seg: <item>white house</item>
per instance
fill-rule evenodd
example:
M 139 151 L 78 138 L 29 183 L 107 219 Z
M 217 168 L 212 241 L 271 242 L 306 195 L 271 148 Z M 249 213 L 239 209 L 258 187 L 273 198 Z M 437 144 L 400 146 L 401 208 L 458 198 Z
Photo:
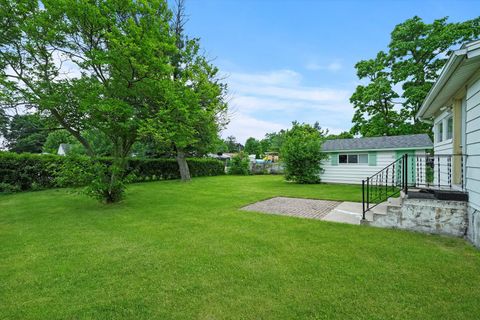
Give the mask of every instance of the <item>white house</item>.
M 467 236 L 475 245 L 480 246 L 480 41 L 476 41 L 462 45 L 460 49 L 453 52 L 433 87 L 426 98 L 417 115 L 419 119 L 433 123 L 434 133 L 434 151 L 436 155 L 451 155 L 453 166 L 452 171 L 454 185 L 468 192 Z
M 361 138 L 328 140 L 323 145 L 323 151 L 329 154 L 329 158 L 321 164 L 324 171 L 321 175 L 322 182 L 337 183 L 361 184 L 364 179 L 380 171 L 405 154 L 414 155 L 425 155 L 427 151 L 433 149 L 433 144 L 430 138 L 427 134 L 416 134 L 414 135 L 388 136 Z

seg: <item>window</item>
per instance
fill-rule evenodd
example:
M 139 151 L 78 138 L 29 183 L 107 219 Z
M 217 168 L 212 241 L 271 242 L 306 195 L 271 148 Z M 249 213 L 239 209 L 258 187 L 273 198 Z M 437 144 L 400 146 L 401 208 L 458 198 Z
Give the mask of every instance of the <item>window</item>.
M 368 154 L 359 154 L 358 162 L 361 164 L 368 164 Z
M 453 117 L 451 116 L 447 118 L 447 126 L 446 135 L 446 139 L 452 139 L 453 135 Z
M 436 130 L 435 134 L 436 142 L 442 142 L 443 140 L 443 122 L 439 122 L 436 126 Z
M 366 154 L 339 154 L 339 163 L 342 164 L 368 164 L 368 154 L 364 153 Z

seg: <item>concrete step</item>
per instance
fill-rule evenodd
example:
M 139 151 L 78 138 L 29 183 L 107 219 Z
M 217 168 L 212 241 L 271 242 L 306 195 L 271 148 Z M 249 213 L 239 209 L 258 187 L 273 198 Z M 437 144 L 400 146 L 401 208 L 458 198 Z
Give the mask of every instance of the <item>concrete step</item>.
M 388 202 L 389 205 L 394 206 L 401 206 L 403 202 L 403 199 L 400 197 L 396 198 L 389 198 L 387 202 Z
M 388 207 L 389 205 L 388 201 L 379 204 L 370 210 L 372 212 L 375 214 L 383 215 L 387 214 Z

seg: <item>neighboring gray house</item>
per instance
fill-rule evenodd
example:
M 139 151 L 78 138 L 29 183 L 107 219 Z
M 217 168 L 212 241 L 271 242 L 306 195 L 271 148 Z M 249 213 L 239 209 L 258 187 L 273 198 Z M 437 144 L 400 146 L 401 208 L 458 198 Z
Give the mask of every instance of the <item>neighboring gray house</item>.
M 381 170 L 405 154 L 416 155 L 425 155 L 427 151 L 433 149 L 433 144 L 430 138 L 427 134 L 417 134 L 413 135 L 389 136 L 362 138 L 327 140 L 323 145 L 323 151 L 329 154 L 328 160 L 322 162 L 322 167 L 324 171 L 321 175 L 321 182 L 338 183 L 361 184 L 363 180 Z
M 467 237 L 476 245 L 480 247 L 480 40 L 465 44 L 459 49 L 452 53 L 441 74 L 429 93 L 417 115 L 419 119 L 433 123 L 435 141 L 434 146 L 434 152 L 438 155 L 450 155 L 452 166 L 453 189 L 464 190 L 468 193 Z M 447 175 L 440 175 L 440 181 L 442 176 L 447 177 Z

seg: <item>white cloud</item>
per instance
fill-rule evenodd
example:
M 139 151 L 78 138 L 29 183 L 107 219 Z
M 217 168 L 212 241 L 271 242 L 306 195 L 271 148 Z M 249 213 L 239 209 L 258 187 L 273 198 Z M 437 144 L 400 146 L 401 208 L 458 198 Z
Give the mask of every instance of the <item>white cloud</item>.
M 343 66 L 341 62 L 337 60 L 336 60 L 326 64 L 321 64 L 317 62 L 313 61 L 309 62 L 305 67 L 306 69 L 314 71 L 321 70 L 327 70 L 333 72 L 339 71 L 339 70 L 343 68 Z
M 257 139 L 262 139 L 267 132 L 275 132 L 288 127 L 284 124 L 260 120 L 248 115 L 239 113 L 233 115 L 229 124 L 228 129 L 223 132 L 223 138 L 231 135 L 235 136 L 240 143 L 244 144 L 249 137 L 253 137 Z
M 348 90 L 341 90 L 329 88 L 315 87 L 305 86 L 301 84 L 302 78 L 300 74 L 294 71 L 288 70 L 280 70 L 266 73 L 254 73 L 250 74 L 240 73 L 232 73 L 227 80 L 234 95 L 258 96 L 271 97 L 278 99 L 303 100 L 319 103 L 338 101 L 344 101 L 350 94 Z
M 269 72 L 257 73 L 232 73 L 227 79 L 232 97 L 230 103 L 230 109 L 233 113 L 233 118 L 222 136 L 235 135 L 241 144 L 250 136 L 262 138 L 266 133 L 288 128 L 293 120 L 312 123 L 318 120 L 323 128 L 329 128 L 331 132 L 337 133 L 347 129 L 353 114 L 353 110 L 348 100 L 352 90 L 309 86 L 303 85 L 302 76 L 298 72 L 291 70 L 278 70 Z
M 260 73 L 232 73 L 229 77 L 229 81 L 235 83 L 244 83 L 260 85 L 296 85 L 300 83 L 301 79 L 301 75 L 295 71 L 284 69 L 270 72 Z

